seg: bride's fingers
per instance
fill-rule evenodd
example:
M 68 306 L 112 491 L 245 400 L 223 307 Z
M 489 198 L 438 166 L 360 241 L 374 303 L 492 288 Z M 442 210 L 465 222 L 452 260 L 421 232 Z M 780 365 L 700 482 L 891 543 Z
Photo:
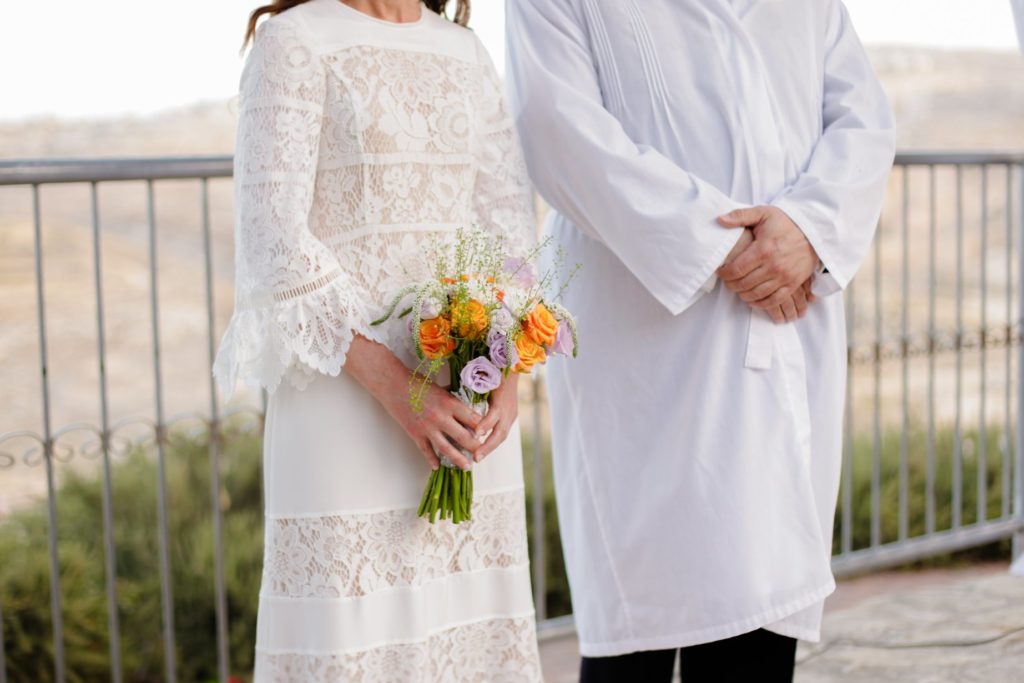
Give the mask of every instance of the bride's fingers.
M 456 420 L 471 429 L 476 429 L 482 420 L 482 417 L 461 401 L 453 397 L 449 396 L 445 398 L 446 404 L 445 409 L 449 410 Z
M 495 426 L 498 422 L 500 417 L 500 410 L 492 407 L 476 427 L 476 434 L 480 437 L 487 435 Z
M 510 430 L 510 423 L 504 420 L 498 422 L 489 436 L 482 446 L 476 451 L 476 462 L 480 462 L 505 441 L 509 434 Z
M 459 452 L 443 433 L 437 432 L 430 440 L 435 450 L 441 455 L 445 457 L 456 466 L 464 470 L 469 470 L 471 466 L 469 460 Z
M 443 432 L 456 442 L 458 446 L 472 452 L 476 450 L 481 446 L 475 432 L 468 429 L 463 425 L 459 423 L 456 419 L 452 418 L 441 426 Z
M 432 470 L 436 470 L 440 465 L 440 461 L 433 449 L 429 440 L 417 441 L 417 445 L 427 462 L 431 467 Z

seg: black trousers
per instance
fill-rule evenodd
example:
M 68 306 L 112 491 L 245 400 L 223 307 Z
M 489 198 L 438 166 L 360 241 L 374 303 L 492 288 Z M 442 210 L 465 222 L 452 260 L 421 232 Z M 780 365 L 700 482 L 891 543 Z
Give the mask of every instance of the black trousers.
M 680 658 L 681 683 L 791 683 L 794 675 L 796 640 L 760 629 L 733 638 L 672 650 L 646 651 L 611 657 L 583 658 L 581 666 L 580 683 L 671 683 L 677 651 Z

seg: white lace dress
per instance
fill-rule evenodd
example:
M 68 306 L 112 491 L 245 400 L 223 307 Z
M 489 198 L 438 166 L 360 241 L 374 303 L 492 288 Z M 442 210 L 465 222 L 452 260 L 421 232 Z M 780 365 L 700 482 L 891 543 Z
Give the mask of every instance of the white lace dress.
M 266 545 L 257 637 L 256 681 L 481 682 L 540 681 L 530 585 L 518 430 L 476 470 L 473 522 L 429 524 L 415 515 L 429 469 L 411 441 L 375 400 L 341 370 L 354 333 L 375 339 L 411 362 L 404 320 L 383 329 L 369 327 L 392 293 L 417 275 L 424 243 L 436 234 L 472 224 L 500 233 L 521 249 L 532 243 L 534 231 L 527 177 L 493 66 L 474 34 L 424 9 L 420 21 L 403 25 L 379 21 L 332 0 L 312 0 L 263 23 L 242 77 L 236 172 L 237 307 L 222 344 L 214 373 L 226 388 L 241 380 L 270 390 L 265 439 Z

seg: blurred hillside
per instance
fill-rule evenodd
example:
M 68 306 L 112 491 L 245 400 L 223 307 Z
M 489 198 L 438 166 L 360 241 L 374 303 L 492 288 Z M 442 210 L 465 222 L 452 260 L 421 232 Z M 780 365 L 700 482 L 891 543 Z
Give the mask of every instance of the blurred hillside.
M 897 118 L 900 149 L 989 149 L 1024 148 L 1024 56 L 1010 52 L 966 52 L 903 47 L 882 47 L 870 49 L 871 58 L 892 102 Z M 39 119 L 14 123 L 0 122 L 0 157 L 13 158 L 57 156 L 207 154 L 230 153 L 233 146 L 235 102 L 204 102 L 146 118 L 132 117 L 96 120 Z

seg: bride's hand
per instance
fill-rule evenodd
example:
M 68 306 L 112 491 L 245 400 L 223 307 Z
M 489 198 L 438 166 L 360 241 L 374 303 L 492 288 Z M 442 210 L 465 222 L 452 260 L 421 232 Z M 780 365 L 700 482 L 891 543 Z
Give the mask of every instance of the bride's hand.
M 457 466 L 465 470 L 470 469 L 471 463 L 452 442 L 472 453 L 482 446 L 473 432 L 481 423 L 481 417 L 442 388 L 431 383 L 423 400 L 423 411 L 413 411 L 409 401 L 409 389 L 412 373 L 389 349 L 358 335 L 352 341 L 344 369 L 364 386 L 401 426 L 417 446 L 432 469 L 438 469 L 440 462 L 436 452 L 444 455 Z
M 476 462 L 480 462 L 498 447 L 508 436 L 512 427 L 518 417 L 518 382 L 519 374 L 511 373 L 498 388 L 491 393 L 489 411 L 476 429 L 477 434 L 482 437 L 490 433 L 485 442 L 476 451 L 475 458 Z

